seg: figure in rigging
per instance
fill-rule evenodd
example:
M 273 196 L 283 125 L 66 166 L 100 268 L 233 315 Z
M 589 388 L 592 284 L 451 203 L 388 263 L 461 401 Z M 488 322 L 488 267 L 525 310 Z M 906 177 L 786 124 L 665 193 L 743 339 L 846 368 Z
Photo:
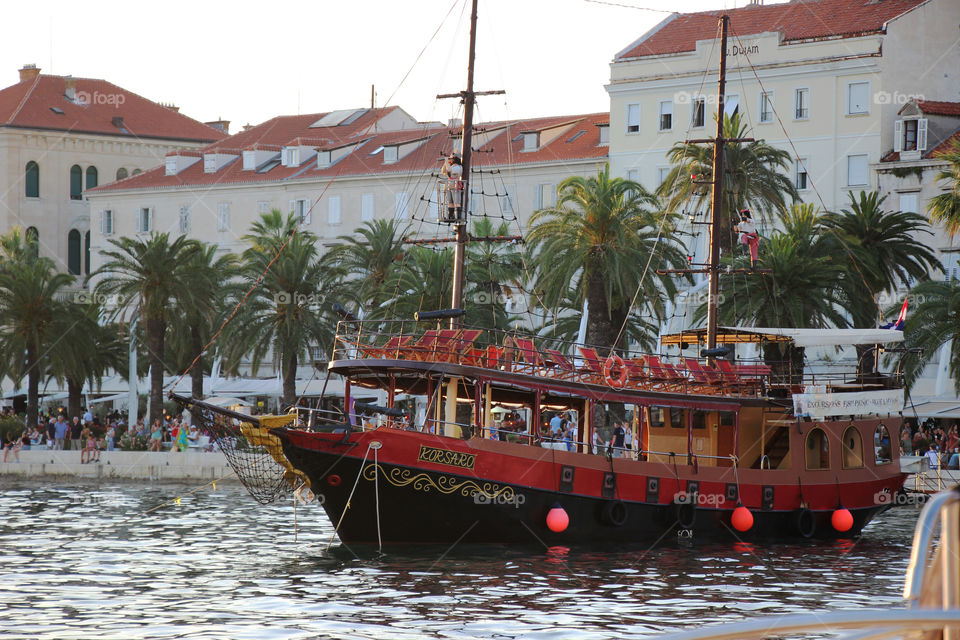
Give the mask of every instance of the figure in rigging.
M 463 168 L 461 158 L 455 153 L 451 153 L 444 161 L 441 173 L 446 179 L 444 201 L 447 208 L 447 214 L 445 220 L 452 221 L 459 219 L 462 210 L 463 198 Z
M 747 245 L 750 255 L 751 265 L 751 269 L 755 269 L 758 256 L 759 236 L 755 224 L 753 223 L 751 213 L 749 209 L 743 209 L 740 213 L 741 220 L 736 229 L 741 233 L 740 242 Z

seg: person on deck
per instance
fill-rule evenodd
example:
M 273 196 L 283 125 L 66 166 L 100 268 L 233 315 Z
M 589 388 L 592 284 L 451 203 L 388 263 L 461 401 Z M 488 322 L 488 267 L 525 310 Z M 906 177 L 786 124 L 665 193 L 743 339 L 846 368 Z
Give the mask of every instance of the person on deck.
M 751 269 L 755 269 L 758 256 L 759 236 L 755 225 L 752 220 L 751 212 L 747 209 L 743 209 L 740 213 L 741 220 L 737 228 L 741 235 L 740 242 L 747 245 L 749 250 L 751 262 Z
M 623 423 L 617 423 L 617 424 L 613 432 L 613 437 L 611 443 L 614 457 L 623 457 L 626 433 Z

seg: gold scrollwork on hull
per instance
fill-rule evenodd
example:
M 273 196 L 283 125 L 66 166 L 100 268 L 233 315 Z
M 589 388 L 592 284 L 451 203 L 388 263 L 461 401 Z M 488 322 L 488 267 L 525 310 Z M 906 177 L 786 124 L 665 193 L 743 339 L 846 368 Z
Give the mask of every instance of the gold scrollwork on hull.
M 474 497 L 478 495 L 491 501 L 508 502 L 514 501 L 516 496 L 514 488 L 508 485 L 502 486 L 496 483 L 488 482 L 478 482 L 473 480 L 441 475 L 435 479 L 425 472 L 415 473 L 411 469 L 392 468 L 386 471 L 382 466 L 371 463 L 364 468 L 362 476 L 365 480 L 373 481 L 376 475 L 396 487 L 404 487 L 409 486 L 418 491 L 429 492 L 435 490 L 446 495 L 457 493 L 465 497 Z

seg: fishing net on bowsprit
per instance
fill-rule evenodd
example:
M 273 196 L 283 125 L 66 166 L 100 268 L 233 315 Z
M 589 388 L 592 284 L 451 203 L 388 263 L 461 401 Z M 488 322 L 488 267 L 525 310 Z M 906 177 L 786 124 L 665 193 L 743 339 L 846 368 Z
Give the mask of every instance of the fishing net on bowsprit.
M 187 399 L 175 397 L 177 403 L 191 412 L 193 422 L 201 433 L 209 433 L 213 444 L 224 453 L 229 464 L 248 493 L 260 504 L 268 504 L 280 498 L 289 496 L 294 487 L 299 486 L 302 481 L 283 456 L 281 445 L 278 438 L 269 433 L 270 428 L 281 426 L 288 416 L 279 416 L 272 419 L 279 424 L 265 424 L 257 418 L 252 418 L 248 421 L 239 419 L 234 413 L 218 412 L 216 408 L 196 406 Z

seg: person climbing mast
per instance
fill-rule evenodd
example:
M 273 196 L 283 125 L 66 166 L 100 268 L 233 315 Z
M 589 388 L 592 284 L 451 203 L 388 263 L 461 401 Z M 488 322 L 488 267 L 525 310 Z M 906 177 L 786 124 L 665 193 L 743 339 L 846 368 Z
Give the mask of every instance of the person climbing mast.
M 749 209 L 742 209 L 740 213 L 741 218 L 740 222 L 737 226 L 737 230 L 741 233 L 740 242 L 747 245 L 749 250 L 751 263 L 751 269 L 755 269 L 758 256 L 759 236 L 755 224 L 753 223 L 751 213 Z
M 441 173 L 447 180 L 444 186 L 445 195 L 444 200 L 447 210 L 446 221 L 454 221 L 459 218 L 461 213 L 463 200 L 463 169 L 460 157 L 455 153 L 451 153 L 444 161 Z

